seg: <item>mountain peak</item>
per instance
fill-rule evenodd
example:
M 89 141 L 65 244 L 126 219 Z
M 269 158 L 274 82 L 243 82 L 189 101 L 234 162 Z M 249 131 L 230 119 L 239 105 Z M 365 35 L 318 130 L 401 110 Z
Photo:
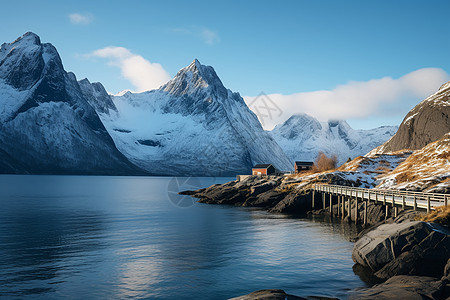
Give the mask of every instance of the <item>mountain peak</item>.
M 25 34 L 18 38 L 13 42 L 10 44 L 18 44 L 37 45 L 41 45 L 40 37 L 36 34 L 32 32 L 26 32 Z
M 200 70 L 203 66 L 202 65 L 196 57 L 192 62 L 187 68 L 191 70 L 198 69 L 196 70 Z
M 161 87 L 161 90 L 175 95 L 192 94 L 196 94 L 199 92 L 213 91 L 217 96 L 226 97 L 227 91 L 215 71 L 213 67 L 203 65 L 196 59 L 194 59 L 191 64 L 179 71 L 174 78 L 169 81 L 168 83 Z

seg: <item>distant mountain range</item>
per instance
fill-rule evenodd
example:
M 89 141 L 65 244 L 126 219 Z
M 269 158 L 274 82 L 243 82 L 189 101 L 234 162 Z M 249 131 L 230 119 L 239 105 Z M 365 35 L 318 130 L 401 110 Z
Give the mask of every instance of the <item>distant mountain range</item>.
M 319 151 L 338 155 L 341 161 L 365 153 L 389 139 L 396 131 L 396 127 L 382 127 L 366 131 L 351 129 L 345 121 L 332 121 L 323 124 L 308 115 L 296 115 L 270 132 L 264 131 L 255 114 L 249 109 L 240 95 L 225 88 L 212 67 L 203 65 L 197 60 L 179 71 L 175 77 L 159 89 L 141 93 L 127 92 L 120 96 L 110 96 L 100 83 L 92 83 L 85 79 L 78 81 L 73 73 L 65 72 L 57 50 L 50 44 L 41 42 L 39 37 L 32 33 L 27 33 L 13 42 L 3 44 L 0 49 L 0 173 L 60 174 L 175 175 L 222 176 L 248 173 L 253 165 L 259 163 L 271 163 L 280 170 L 291 170 L 293 160 L 314 160 Z
M 319 152 L 322 152 L 329 156 L 337 155 L 339 164 L 344 163 L 347 159 L 366 154 L 374 148 L 382 144 L 394 135 L 398 128 L 397 126 L 383 126 L 378 128 L 367 130 L 354 130 L 348 125 L 346 121 L 336 121 L 320 122 L 313 117 L 305 114 L 294 115 L 282 124 L 275 127 L 270 133 L 275 140 L 285 152 L 291 161 L 301 160 L 311 161 L 315 160 Z

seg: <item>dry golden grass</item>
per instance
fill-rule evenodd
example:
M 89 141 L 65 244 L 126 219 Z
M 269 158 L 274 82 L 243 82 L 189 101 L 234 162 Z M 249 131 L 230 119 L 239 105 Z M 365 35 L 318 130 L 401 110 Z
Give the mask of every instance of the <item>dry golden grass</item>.
M 390 167 L 388 166 L 390 166 L 390 162 L 385 160 L 380 160 L 379 162 L 380 166 Z
M 423 148 L 414 152 L 393 171 L 392 174 L 396 175 L 396 180 L 397 184 L 408 182 L 412 182 L 421 178 L 444 172 L 447 170 L 447 166 L 450 155 L 450 146 L 449 148 L 450 135 L 448 134 L 441 139 L 435 142 L 429 144 Z
M 441 224 L 446 226 L 450 226 L 450 205 L 446 205 L 448 206 L 444 206 L 438 207 L 433 211 L 423 216 L 418 216 L 417 220 L 428 222 L 432 222 Z
M 336 169 L 339 171 L 345 171 L 349 172 L 354 171 L 352 172 L 357 171 L 357 170 L 364 158 L 365 157 L 359 156 L 349 162 L 347 162 L 342 165 L 338 168 Z
M 281 187 L 277 187 L 275 190 L 275 191 L 280 192 L 290 192 L 294 189 L 300 184 L 298 183 L 293 183 L 291 184 L 287 184 Z
M 410 182 L 415 181 L 415 180 L 420 178 L 417 174 L 417 173 L 405 171 L 400 173 L 395 177 L 395 179 L 397 183 L 398 184 L 406 182 Z

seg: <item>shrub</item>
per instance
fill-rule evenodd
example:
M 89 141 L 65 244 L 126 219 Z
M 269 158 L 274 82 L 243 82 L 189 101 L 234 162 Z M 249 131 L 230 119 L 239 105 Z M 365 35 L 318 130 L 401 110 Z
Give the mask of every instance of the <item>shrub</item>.
M 337 156 L 335 155 L 330 156 L 332 157 L 327 157 L 323 152 L 319 152 L 314 165 L 313 168 L 315 170 L 321 172 L 329 170 L 335 169 L 337 164 Z

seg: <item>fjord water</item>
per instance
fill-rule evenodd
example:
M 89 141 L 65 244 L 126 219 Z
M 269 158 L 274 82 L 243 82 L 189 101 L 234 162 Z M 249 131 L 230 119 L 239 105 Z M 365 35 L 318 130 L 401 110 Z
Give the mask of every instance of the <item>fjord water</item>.
M 350 289 L 365 286 L 352 270 L 351 252 L 353 244 L 347 241 L 354 228 L 340 223 L 333 224 L 270 214 L 260 210 L 195 203 L 189 196 L 176 196 L 178 190 L 199 188 L 228 181 L 232 178 L 101 177 L 91 176 L 39 176 L 1 175 L 0 183 L 0 297 L 51 299 L 73 298 L 98 299 L 154 299 L 224 299 L 267 288 L 279 288 L 298 296 L 319 295 L 346 298 Z

